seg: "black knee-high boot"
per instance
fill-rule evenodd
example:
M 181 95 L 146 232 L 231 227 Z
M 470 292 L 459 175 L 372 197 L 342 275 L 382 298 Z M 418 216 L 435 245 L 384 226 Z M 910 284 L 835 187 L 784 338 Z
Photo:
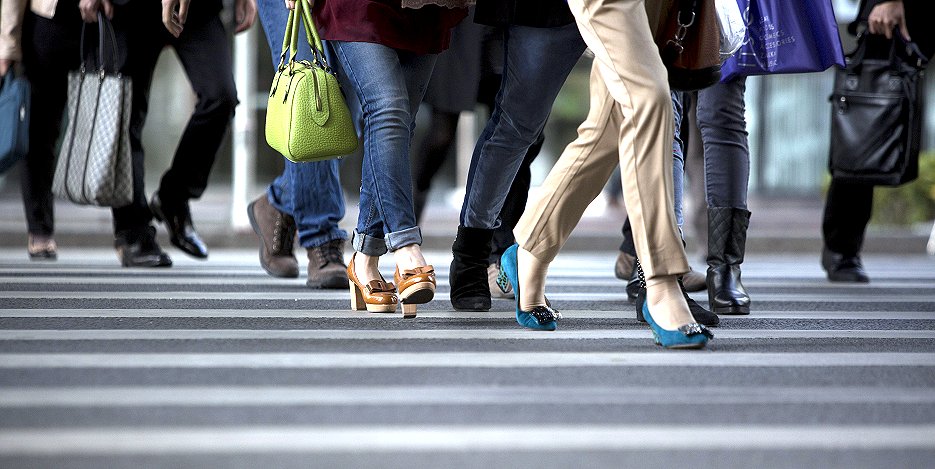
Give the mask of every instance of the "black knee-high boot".
M 744 209 L 725 207 L 708 207 L 708 253 L 707 260 L 708 266 L 706 279 L 709 301 L 709 308 L 717 314 L 749 314 L 751 300 L 742 284 L 740 267 L 744 258 L 746 235 L 749 224 L 750 212 Z
M 452 246 L 453 259 L 450 266 L 449 281 L 451 289 L 450 300 L 454 309 L 461 311 L 488 311 L 491 307 L 491 299 L 487 276 L 488 258 L 490 254 L 493 230 L 459 226 L 457 236 Z

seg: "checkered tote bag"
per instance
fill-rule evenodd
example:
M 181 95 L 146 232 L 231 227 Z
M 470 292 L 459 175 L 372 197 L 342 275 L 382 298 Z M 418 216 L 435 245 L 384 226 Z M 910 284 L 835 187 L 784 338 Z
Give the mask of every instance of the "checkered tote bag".
M 82 29 L 82 66 L 68 75 L 68 104 L 67 127 L 62 143 L 53 181 L 53 192 L 58 196 L 78 204 L 111 207 L 121 207 L 131 203 L 133 196 L 133 186 L 129 126 L 132 92 L 130 79 L 116 72 L 116 42 L 112 27 L 103 16 L 99 13 L 98 70 L 89 70 L 84 55 L 84 29 Z M 113 70 L 107 71 L 104 66 L 105 30 L 111 38 L 114 64 Z

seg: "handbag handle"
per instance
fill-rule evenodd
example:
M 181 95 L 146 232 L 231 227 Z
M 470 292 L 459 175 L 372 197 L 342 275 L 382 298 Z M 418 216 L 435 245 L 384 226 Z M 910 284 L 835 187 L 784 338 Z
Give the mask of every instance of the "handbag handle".
M 891 41 L 889 56 L 889 61 L 892 66 L 896 67 L 898 58 L 897 51 L 897 42 L 901 42 L 905 46 L 907 59 L 915 58 L 915 64 L 899 59 L 901 61 L 920 69 L 925 67 L 929 60 L 921 51 L 916 42 L 907 41 L 898 31 L 894 31 L 894 37 Z M 859 74 L 866 52 L 869 34 L 866 30 L 862 30 L 857 37 L 857 46 L 853 52 L 848 55 L 854 65 L 851 69 L 851 74 Z M 899 41 L 895 38 L 898 37 Z
M 99 10 L 97 14 L 98 20 L 98 65 L 102 78 L 105 73 L 104 54 L 105 44 L 104 40 L 105 34 L 105 29 L 108 32 L 111 39 L 112 49 L 112 60 L 113 72 L 117 74 L 117 42 L 112 24 L 106 18 Z M 81 69 L 82 74 L 86 71 L 86 57 L 84 52 L 85 38 L 85 29 L 88 23 L 82 23 L 79 51 L 81 59 Z
M 305 29 L 307 42 L 313 55 L 313 60 L 321 65 L 326 69 L 331 70 L 325 57 L 323 45 L 313 19 L 311 12 L 304 3 L 304 0 L 297 0 L 295 9 L 290 11 L 287 21 L 286 29 L 283 41 L 280 64 L 278 68 L 280 70 L 284 69 L 286 55 L 289 54 L 289 63 L 295 62 L 298 51 L 298 43 L 299 23 L 303 24 Z
M 906 40 L 902 35 L 897 24 L 893 29 L 893 35 L 890 57 L 891 62 L 894 60 L 896 48 L 896 37 L 906 47 L 906 56 L 909 58 L 916 57 L 914 66 L 917 68 L 925 68 L 930 58 L 924 55 L 921 50 L 915 42 Z M 858 47 L 848 56 L 854 58 L 858 64 L 864 59 L 866 37 L 870 34 L 868 33 L 869 25 L 867 21 L 858 19 L 848 24 L 848 30 L 850 34 L 857 36 Z M 858 29 L 864 25 L 864 29 Z

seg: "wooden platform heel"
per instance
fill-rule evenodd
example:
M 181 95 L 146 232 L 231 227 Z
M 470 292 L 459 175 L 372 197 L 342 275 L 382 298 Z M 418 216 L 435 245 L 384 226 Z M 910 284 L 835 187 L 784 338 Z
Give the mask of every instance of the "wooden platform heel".
M 388 283 L 382 278 L 372 280 L 365 285 L 361 285 L 360 281 L 357 278 L 354 268 L 355 253 L 348 264 L 347 271 L 349 282 L 351 305 L 351 309 L 355 311 L 365 310 L 372 312 L 392 313 L 396 311 L 399 299 L 396 293 L 396 288 L 392 283 Z
M 397 268 L 394 274 L 394 280 L 398 287 L 400 301 L 402 304 L 404 318 L 412 318 L 416 317 L 417 305 L 427 303 L 433 299 L 436 288 L 436 277 L 433 266 L 429 265 L 401 271 Z

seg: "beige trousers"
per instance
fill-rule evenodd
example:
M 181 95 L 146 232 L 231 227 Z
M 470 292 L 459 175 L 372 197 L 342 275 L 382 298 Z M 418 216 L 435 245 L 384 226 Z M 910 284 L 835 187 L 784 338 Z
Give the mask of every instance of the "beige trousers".
M 568 145 L 544 182 L 539 193 L 531 199 L 514 232 L 519 245 L 542 261 L 551 263 L 589 205 L 599 194 L 619 161 L 626 208 L 631 222 L 636 250 L 647 278 L 686 273 L 689 268 L 674 214 L 672 169 L 673 117 L 666 71 L 653 40 L 650 24 L 656 24 L 660 2 L 651 0 L 644 6 L 644 0 L 568 0 L 583 38 L 595 56 L 590 79 L 590 112 L 578 130 L 578 138 Z

